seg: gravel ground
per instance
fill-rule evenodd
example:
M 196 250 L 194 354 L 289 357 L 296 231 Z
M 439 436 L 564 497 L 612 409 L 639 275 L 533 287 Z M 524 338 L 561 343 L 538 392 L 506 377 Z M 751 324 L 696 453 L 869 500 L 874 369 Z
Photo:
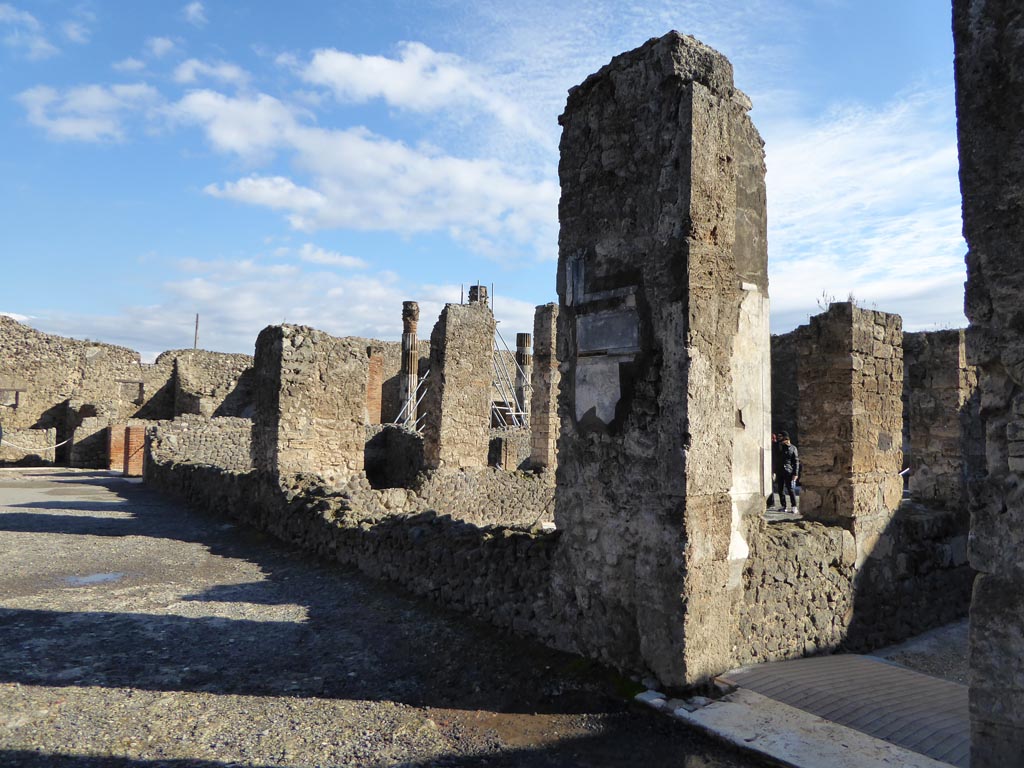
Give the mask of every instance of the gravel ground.
M 968 620 L 964 619 L 927 632 L 899 644 L 880 649 L 872 654 L 917 671 L 964 685 L 969 684 L 968 629 Z
M 250 530 L 190 512 L 132 481 L 110 474 L 50 469 L 0 472 L 0 765 L 69 768 L 120 768 L 261 766 L 678 766 L 682 768 L 744 768 L 762 765 L 629 700 L 631 683 L 592 663 L 518 639 L 407 596 L 343 567 L 317 563 Z

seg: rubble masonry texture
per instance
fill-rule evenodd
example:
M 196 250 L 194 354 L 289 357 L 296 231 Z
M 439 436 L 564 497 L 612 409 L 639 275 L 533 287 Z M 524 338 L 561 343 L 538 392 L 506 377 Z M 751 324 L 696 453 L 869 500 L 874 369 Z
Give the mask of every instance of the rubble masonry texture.
M 981 393 L 980 410 L 985 430 L 985 478 L 971 484 L 971 563 L 980 573 L 974 586 L 970 623 L 972 751 L 970 764 L 975 768 L 1017 765 L 1024 750 L 1024 552 L 1024 304 L 1021 299 L 1024 294 L 1024 15 L 1017 0 L 953 0 L 954 63 L 964 235 L 968 245 L 965 311 L 970 322 L 967 339 L 968 362 L 977 366 Z

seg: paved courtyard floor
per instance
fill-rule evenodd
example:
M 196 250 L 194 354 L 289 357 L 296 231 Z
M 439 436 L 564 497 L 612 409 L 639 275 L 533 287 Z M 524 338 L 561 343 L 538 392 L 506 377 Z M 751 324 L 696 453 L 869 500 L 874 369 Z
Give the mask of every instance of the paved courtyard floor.
M 192 512 L 117 474 L 53 469 L 0 471 L 0 765 L 57 768 L 226 768 L 230 766 L 677 766 L 681 768 L 744 768 L 760 764 L 630 700 L 633 684 L 596 665 L 516 638 L 429 605 L 337 565 L 319 564 L 246 528 Z

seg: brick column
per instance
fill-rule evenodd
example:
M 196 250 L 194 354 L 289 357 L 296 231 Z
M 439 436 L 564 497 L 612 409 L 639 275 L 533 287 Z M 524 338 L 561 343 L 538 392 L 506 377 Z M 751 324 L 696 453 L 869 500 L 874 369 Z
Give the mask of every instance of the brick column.
M 125 472 L 125 432 L 128 427 L 124 424 L 117 424 L 109 426 L 108 433 L 108 442 L 107 446 L 108 464 L 108 468 L 113 471 Z
M 890 543 L 885 532 L 902 499 L 902 394 L 903 382 L 902 321 L 898 315 L 861 309 L 848 302 L 832 304 L 827 312 L 813 317 L 805 333 L 800 334 L 799 385 L 799 416 L 802 444 L 798 446 L 802 463 L 800 511 L 804 517 L 846 527 L 856 538 L 858 567 L 871 552 L 886 553 Z
M 417 333 L 419 317 L 419 307 L 416 301 L 404 301 L 402 317 L 403 321 L 402 354 L 400 374 L 402 379 L 402 403 L 404 407 L 403 420 L 415 425 L 416 419 L 416 403 L 418 380 L 419 349 L 417 341 Z
M 1024 753 L 1024 551 L 1024 315 L 1021 298 L 1024 294 L 1024 21 L 1019 0 L 953 0 L 957 118 L 964 231 L 969 248 L 967 259 L 966 313 L 970 321 L 967 341 L 969 362 L 978 366 L 986 450 L 985 479 L 971 486 L 970 563 L 980 573 L 974 587 L 970 621 L 972 768 L 992 768 L 1019 764 Z
M 531 374 L 530 430 L 531 434 L 531 466 L 536 469 L 555 469 L 557 462 L 557 443 L 560 427 L 557 406 L 558 390 L 560 378 L 556 348 L 558 304 L 550 303 L 535 308 L 533 340 L 533 364 Z

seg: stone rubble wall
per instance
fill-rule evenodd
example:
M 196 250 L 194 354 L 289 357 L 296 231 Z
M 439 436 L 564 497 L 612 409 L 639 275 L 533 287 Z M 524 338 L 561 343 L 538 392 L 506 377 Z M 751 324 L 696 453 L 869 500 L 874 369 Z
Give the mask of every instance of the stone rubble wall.
M 800 338 L 802 327 L 788 333 L 771 336 L 771 404 L 772 432 L 784 431 L 788 433 L 793 443 L 799 447 L 802 443 L 799 419 L 799 382 Z
M 425 473 L 413 489 L 420 506 L 457 519 L 479 525 L 502 525 L 525 526 L 554 521 L 554 490 L 548 478 L 531 472 L 509 471 L 488 467 L 455 471 L 442 470 Z
M 58 442 L 56 438 L 57 432 L 55 428 L 41 429 L 32 429 L 8 428 L 5 423 L 0 441 L 0 463 L 26 463 L 30 464 L 45 463 L 53 463 L 55 459 L 55 451 L 53 447 Z
M 969 606 L 973 573 L 967 562 L 967 542 L 962 517 L 952 510 L 939 511 L 905 503 L 885 533 L 890 547 L 875 552 L 859 569 L 855 567 L 857 552 L 853 535 L 843 527 L 808 521 L 767 523 L 752 537 L 750 555 L 744 575 L 744 598 L 736 642 L 737 666 L 795 658 L 810 654 L 837 651 L 864 652 L 899 641 L 965 616 Z
M 219 353 L 202 350 L 179 350 L 168 353 L 174 356 L 175 372 L 175 415 L 190 414 L 199 414 L 209 418 L 216 416 L 243 416 L 251 418 L 253 405 L 252 374 L 253 359 L 252 355 Z
M 367 420 L 366 395 L 369 372 L 368 346 L 363 339 L 335 337 L 307 326 L 280 325 L 266 327 L 257 338 L 255 366 L 255 407 L 253 437 L 253 466 L 274 475 L 314 473 L 333 481 L 361 472 L 364 465 Z
M 966 508 L 968 480 L 984 474 L 984 435 L 979 411 L 980 401 L 976 368 L 966 363 L 966 334 L 963 329 L 932 332 L 903 333 L 905 363 L 904 402 L 906 444 L 911 452 L 904 460 L 910 466 L 909 489 L 914 499 L 939 506 L 961 509 Z
M 476 525 L 430 511 L 407 513 L 385 506 L 399 489 L 374 492 L 364 480 L 352 477 L 346 486 L 330 489 L 314 477 L 285 477 L 280 485 L 263 472 L 231 472 L 200 465 L 155 461 L 147 463 L 146 482 L 156 489 L 182 498 L 191 505 L 217 515 L 227 514 L 294 545 L 328 559 L 355 566 L 372 577 L 392 580 L 440 605 L 460 610 L 497 626 L 535 637 L 555 647 L 573 651 L 575 630 L 559 600 L 553 600 L 550 588 L 552 560 L 559 538 L 558 532 Z
M 524 428 L 492 428 L 490 432 L 488 456 L 488 465 L 501 468 L 509 471 L 520 470 L 527 470 L 531 468 L 531 431 L 528 427 Z
M 953 0 L 954 64 L 964 235 L 968 245 L 965 310 L 970 323 L 967 337 L 968 363 L 977 366 L 981 396 L 980 413 L 985 431 L 985 477 L 970 485 L 971 538 L 970 561 L 980 574 L 975 584 L 970 620 L 972 767 L 977 768 L 1017 765 L 1024 753 L 1024 557 L 1024 380 L 1024 316 L 1021 298 L 1024 293 L 1024 19 L 1019 0 Z
M 243 472 L 252 468 L 250 451 L 251 446 L 252 420 L 235 417 L 223 417 L 207 418 L 199 415 L 187 414 L 170 421 L 162 421 L 147 427 L 147 451 L 152 460 L 162 463 L 184 463 L 214 466 L 225 470 Z
M 414 484 L 418 475 L 424 469 L 422 436 L 414 430 L 397 424 L 385 424 L 381 425 L 367 425 L 366 430 L 366 444 L 364 452 L 364 470 L 374 488 L 408 488 Z

